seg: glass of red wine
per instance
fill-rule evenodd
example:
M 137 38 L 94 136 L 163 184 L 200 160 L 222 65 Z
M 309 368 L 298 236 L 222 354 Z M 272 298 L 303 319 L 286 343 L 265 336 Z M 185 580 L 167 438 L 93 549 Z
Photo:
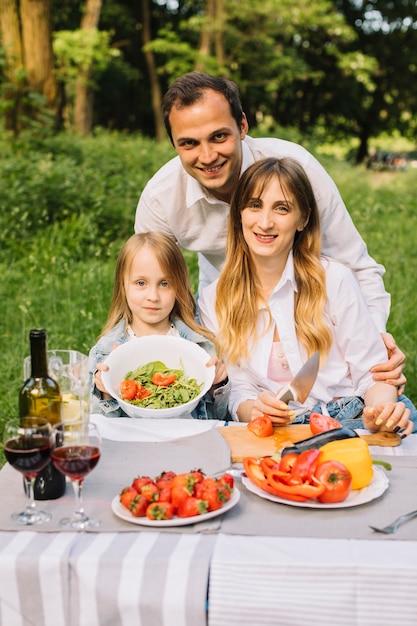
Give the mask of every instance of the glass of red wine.
M 18 524 L 25 525 L 33 525 L 40 524 L 50 521 L 52 515 L 37 508 L 34 498 L 34 484 L 37 474 L 48 464 L 54 444 L 54 429 L 46 418 L 38 417 L 24 417 L 13 419 L 6 422 L 3 435 L 3 444 L 5 457 L 12 467 L 23 474 L 27 499 L 26 506 L 23 511 L 12 515 L 12 519 Z
M 100 521 L 87 516 L 84 510 L 82 491 L 83 483 L 86 477 L 95 467 L 100 459 L 101 449 L 101 436 L 96 426 L 92 423 L 79 423 L 62 423 L 56 427 L 57 437 L 56 446 L 52 452 L 51 459 L 55 467 L 72 482 L 76 500 L 76 509 L 72 516 L 60 520 L 60 524 L 63 528 L 75 530 L 85 530 L 99 527 Z

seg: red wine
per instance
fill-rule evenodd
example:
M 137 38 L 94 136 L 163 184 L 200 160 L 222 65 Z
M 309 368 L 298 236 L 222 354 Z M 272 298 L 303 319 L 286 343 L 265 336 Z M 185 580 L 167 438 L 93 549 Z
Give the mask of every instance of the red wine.
M 65 447 L 60 447 L 53 450 L 51 455 L 52 461 L 56 468 L 63 474 L 74 480 L 83 480 L 87 474 L 93 470 L 99 461 L 100 455 L 100 451 L 98 447 L 85 445 L 73 445 Z
M 22 473 L 27 477 L 31 478 L 35 478 L 40 470 L 44 468 L 50 460 L 51 450 L 51 440 L 47 437 L 18 437 L 7 441 L 4 447 L 4 452 L 7 460 L 14 468 Z

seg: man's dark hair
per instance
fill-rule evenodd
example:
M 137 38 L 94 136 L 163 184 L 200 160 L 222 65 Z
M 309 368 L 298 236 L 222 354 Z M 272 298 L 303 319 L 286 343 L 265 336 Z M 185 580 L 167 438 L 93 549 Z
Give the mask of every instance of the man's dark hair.
M 172 108 L 174 106 L 180 109 L 190 106 L 203 99 L 205 90 L 211 89 L 223 95 L 229 103 L 231 113 L 237 124 L 238 128 L 240 128 L 243 113 L 237 85 L 234 82 L 224 78 L 212 76 L 201 72 L 190 72 L 176 79 L 169 87 L 164 97 L 162 110 L 165 126 L 171 142 L 173 143 L 171 127 L 169 120 L 169 116 Z

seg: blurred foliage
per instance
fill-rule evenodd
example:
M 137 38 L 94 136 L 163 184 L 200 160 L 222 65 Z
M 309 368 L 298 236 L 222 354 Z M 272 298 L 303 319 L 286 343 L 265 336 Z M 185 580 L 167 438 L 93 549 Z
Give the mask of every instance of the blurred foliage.
M 116 257 L 126 238 L 132 234 L 136 205 L 145 183 L 159 167 L 175 154 L 169 142 L 158 143 L 147 138 L 97 130 L 95 138 L 82 138 L 61 134 L 43 141 L 24 133 L 17 142 L 0 136 L 0 175 L 3 183 L 0 189 L 0 300 L 3 306 L 0 321 L 0 388 L 3 400 L 0 409 L 0 422 L 17 413 L 17 394 L 22 381 L 22 361 L 29 349 L 28 335 L 31 327 L 47 328 L 50 348 L 75 349 L 88 353 L 105 322 L 112 293 Z M 415 322 L 414 295 L 417 290 L 417 254 L 413 234 L 417 228 L 416 169 L 400 172 L 373 172 L 362 166 L 353 166 L 339 158 L 343 155 L 331 145 L 322 143 L 314 150 L 314 143 L 306 142 L 336 181 L 357 227 L 367 243 L 370 253 L 386 267 L 385 285 L 393 297 L 389 329 L 407 356 L 407 395 L 417 401 L 417 328 Z M 198 281 L 196 255 L 184 250 L 194 291 Z M 299 141 L 298 132 L 286 130 L 285 139 Z

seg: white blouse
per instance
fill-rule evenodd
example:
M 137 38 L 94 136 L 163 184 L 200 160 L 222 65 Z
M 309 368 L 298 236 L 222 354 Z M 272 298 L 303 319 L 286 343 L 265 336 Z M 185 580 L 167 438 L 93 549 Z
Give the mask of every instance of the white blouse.
M 326 363 L 320 370 L 309 397 L 303 405 L 296 403 L 291 406 L 298 412 L 310 408 L 317 402 L 326 403 L 337 397 L 356 395 L 362 396 L 374 383 L 369 368 L 387 359 L 386 348 L 379 332 L 373 321 L 353 272 L 341 264 L 324 257 L 322 261 L 326 273 L 327 301 L 325 308 L 325 319 L 332 333 L 333 343 Z M 268 365 L 273 341 L 274 325 L 264 334 L 269 318 L 265 308 L 259 311 L 257 330 L 260 338 L 256 345 L 249 347 L 249 361 L 233 367 L 228 366 L 228 374 L 232 384 L 229 407 L 234 417 L 238 407 L 243 401 L 256 398 L 261 390 L 268 390 L 275 394 L 283 384 L 268 378 Z M 294 275 L 293 257 L 290 253 L 283 275 L 272 293 L 268 303 L 271 314 L 279 330 L 280 338 L 292 376 L 296 374 L 306 360 L 306 355 L 296 336 L 294 320 L 294 294 L 297 288 Z M 203 325 L 217 334 L 218 327 L 215 310 L 216 281 L 204 290 L 199 300 L 200 315 Z

